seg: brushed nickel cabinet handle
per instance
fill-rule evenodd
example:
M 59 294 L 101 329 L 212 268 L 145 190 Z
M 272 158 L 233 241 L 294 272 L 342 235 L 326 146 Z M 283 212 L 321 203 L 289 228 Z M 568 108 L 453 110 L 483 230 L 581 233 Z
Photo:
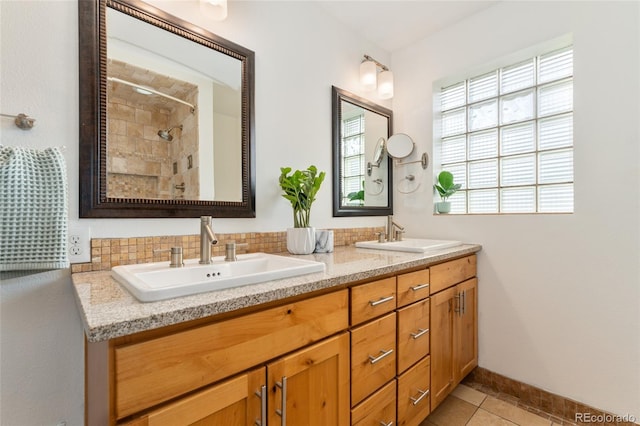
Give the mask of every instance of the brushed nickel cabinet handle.
M 455 312 L 461 315 L 462 311 L 461 293 L 459 293 L 454 296 L 454 297 L 456 300 Z
M 416 397 L 410 397 L 410 401 L 411 400 L 413 405 L 415 406 L 429 394 L 429 390 L 423 391 L 419 389 L 418 390 L 420 396 Z
M 281 418 L 281 426 L 286 426 L 286 411 L 287 389 L 287 376 L 282 376 L 282 382 L 276 382 L 277 387 L 281 388 L 281 410 L 276 409 L 275 411 Z
M 393 353 L 394 351 L 393 349 L 387 350 L 389 351 L 380 350 L 380 354 L 382 354 L 377 357 L 374 357 L 370 355 L 369 354 L 370 363 L 373 364 L 377 363 L 378 362 L 389 355 Z
M 462 314 L 464 315 L 466 312 L 466 291 L 465 289 L 462 293 Z
M 371 301 L 369 302 L 372 307 L 374 307 L 386 302 L 394 300 L 394 296 L 389 296 L 380 299 L 376 301 Z
M 410 333 L 413 339 L 417 339 L 422 336 L 429 332 L 429 329 L 423 329 L 419 328 L 418 331 L 418 333 Z
M 393 426 L 393 421 L 388 422 L 390 423 L 383 422 L 385 421 L 381 421 L 379 422 L 381 426 Z
M 410 287 L 411 290 L 416 291 L 427 288 L 429 287 L 429 283 L 425 283 L 427 284 L 423 284 Z
M 255 421 L 255 426 L 266 426 L 267 408 L 267 389 L 266 385 L 262 385 L 260 391 L 255 391 L 255 395 L 261 399 L 261 406 L 260 419 Z

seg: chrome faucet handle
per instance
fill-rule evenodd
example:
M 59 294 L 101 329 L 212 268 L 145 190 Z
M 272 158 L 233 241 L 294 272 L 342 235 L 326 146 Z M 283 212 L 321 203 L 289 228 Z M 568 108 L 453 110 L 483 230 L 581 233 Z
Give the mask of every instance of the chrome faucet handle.
M 378 237 L 378 243 L 382 243 L 386 242 L 386 233 L 384 232 L 377 232 L 376 234 Z
M 152 253 L 157 254 L 167 252 L 171 252 L 170 261 L 170 267 L 173 268 L 184 267 L 183 256 L 183 247 L 172 247 L 169 249 L 154 249 Z
M 407 231 L 405 231 L 402 229 L 396 229 L 395 232 L 395 240 L 398 241 L 402 241 L 403 237 L 403 234 Z

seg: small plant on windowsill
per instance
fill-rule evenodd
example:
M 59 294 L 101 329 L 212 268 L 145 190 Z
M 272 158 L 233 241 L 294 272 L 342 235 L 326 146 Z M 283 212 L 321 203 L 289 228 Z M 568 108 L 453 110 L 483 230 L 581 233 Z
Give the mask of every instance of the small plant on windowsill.
M 441 198 L 441 201 L 436 203 L 436 209 L 438 213 L 449 213 L 451 208 L 451 204 L 448 200 L 449 197 L 455 193 L 461 188 L 461 184 L 454 184 L 454 178 L 453 174 L 447 171 L 441 171 L 437 178 L 438 182 L 434 186 Z
M 365 194 L 364 187 L 364 181 L 362 181 L 362 189 L 358 191 L 349 193 L 346 197 L 350 200 L 348 201 L 354 202 L 353 205 L 362 206 L 364 206 L 364 198 Z
M 289 173 L 293 170 L 289 167 L 285 167 L 281 168 L 281 174 L 279 178 L 279 183 L 283 192 L 282 196 L 290 202 L 293 210 L 294 228 L 287 228 L 287 250 L 293 254 L 311 254 L 315 248 L 315 229 L 310 226 L 310 217 L 311 207 L 315 199 L 315 197 L 325 177 L 325 172 L 318 173 L 317 167 L 311 165 L 305 170 L 296 170 L 290 176 Z

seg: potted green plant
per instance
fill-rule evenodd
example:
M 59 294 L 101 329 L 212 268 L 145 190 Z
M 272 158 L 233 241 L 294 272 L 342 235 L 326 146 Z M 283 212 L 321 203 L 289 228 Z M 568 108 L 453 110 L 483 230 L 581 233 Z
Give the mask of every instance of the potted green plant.
M 290 201 L 293 210 L 294 228 L 287 228 L 287 248 L 290 253 L 295 254 L 309 254 L 313 252 L 315 248 L 315 229 L 309 225 L 311 208 L 317 193 L 325 177 L 325 172 L 318 173 L 317 167 L 311 165 L 305 170 L 297 170 L 291 173 L 292 169 L 289 167 L 282 167 L 279 182 L 280 186 L 283 191 L 282 197 Z
M 352 192 L 347 195 L 347 198 L 351 201 L 355 201 L 354 205 L 363 206 L 364 204 L 364 198 L 365 194 L 364 189 L 364 181 L 362 181 L 362 189 L 358 191 Z
M 438 213 L 449 213 L 451 206 L 448 198 L 460 189 L 461 184 L 454 184 L 454 178 L 453 174 L 447 171 L 441 171 L 437 178 L 437 183 L 433 186 L 438 192 L 441 198 L 441 201 L 436 203 L 436 209 Z

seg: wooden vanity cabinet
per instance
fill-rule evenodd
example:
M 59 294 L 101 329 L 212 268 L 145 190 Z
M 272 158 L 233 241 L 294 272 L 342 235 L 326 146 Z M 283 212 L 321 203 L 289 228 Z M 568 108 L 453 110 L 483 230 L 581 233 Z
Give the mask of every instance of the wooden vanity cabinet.
M 425 269 L 401 274 L 397 276 L 351 287 L 352 324 L 351 335 L 351 424 L 359 426 L 374 426 L 398 424 L 417 425 L 430 413 L 429 386 L 430 381 L 429 336 L 430 317 L 429 312 L 429 269 Z
M 349 305 L 347 289 L 288 303 L 259 311 L 204 324 L 200 322 L 191 328 L 173 327 L 88 345 L 87 350 L 87 371 L 95 371 L 99 374 L 87 374 L 87 424 L 115 425 L 135 419 L 148 417 L 151 425 L 156 412 L 176 409 L 174 405 L 188 402 L 192 396 L 205 397 L 207 391 L 237 375 L 264 366 L 272 360 L 293 355 L 298 350 L 311 349 L 315 343 L 347 330 Z M 327 347 L 340 348 L 339 356 L 329 362 L 335 369 L 334 374 L 340 375 L 339 383 L 349 383 L 349 358 L 348 335 L 344 333 L 340 345 Z M 342 417 L 349 416 L 349 391 L 332 389 L 330 395 L 337 400 L 326 405 L 340 408 Z M 305 365 L 310 367 L 322 357 L 315 352 L 304 352 Z M 338 404 L 338 398 L 348 402 Z
M 97 343 L 87 343 L 87 424 L 141 426 L 270 425 L 341 426 L 418 425 L 477 364 L 477 298 L 476 255 L 466 257 L 372 281 L 329 293 L 238 315 L 231 314 L 145 332 Z
M 312 426 L 347 425 L 349 421 L 349 338 L 346 332 L 275 360 L 269 364 L 187 396 L 124 424 L 128 426 L 244 426 L 288 424 Z
M 477 313 L 476 255 L 463 258 L 448 262 L 431 267 L 431 308 L 430 312 L 431 326 L 431 410 L 435 409 L 455 387 L 478 364 Z

